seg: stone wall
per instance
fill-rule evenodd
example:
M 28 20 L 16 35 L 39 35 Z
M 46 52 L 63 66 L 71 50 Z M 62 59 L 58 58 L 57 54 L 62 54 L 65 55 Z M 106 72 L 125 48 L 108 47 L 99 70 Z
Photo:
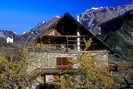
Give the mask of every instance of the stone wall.
M 23 49 L 11 48 L 0 48 L 0 56 L 19 56 L 20 55 L 20 51 Z
M 79 53 L 80 52 L 64 52 L 60 51 L 62 52 L 56 51 L 58 52 L 54 51 L 49 52 L 45 50 L 46 51 L 42 51 L 32 50 L 31 52 L 31 49 L 28 53 L 28 65 L 27 72 L 30 72 L 34 70 L 34 69 L 41 68 L 56 68 L 56 58 L 59 57 L 65 57 L 69 58 L 68 57 L 76 59 L 80 53 L 82 53 L 83 51 Z M 99 60 L 101 61 L 97 63 L 99 63 L 102 62 L 103 64 L 108 65 L 108 52 L 104 50 L 99 50 L 101 51 L 84 51 L 84 53 L 86 53 L 87 56 L 96 56 L 95 58 Z

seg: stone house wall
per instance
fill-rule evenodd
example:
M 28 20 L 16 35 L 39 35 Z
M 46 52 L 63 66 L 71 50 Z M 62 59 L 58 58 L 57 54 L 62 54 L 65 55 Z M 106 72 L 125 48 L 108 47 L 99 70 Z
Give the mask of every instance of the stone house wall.
M 79 53 L 79 52 L 59 52 L 53 51 L 55 52 L 51 51 L 51 52 L 44 51 L 38 52 L 40 51 L 32 51 L 34 50 L 28 52 L 28 65 L 27 72 L 30 72 L 34 70 L 34 69 L 41 68 L 55 68 L 57 67 L 56 62 L 57 57 L 65 57 L 75 59 L 78 57 Z M 87 51 L 85 52 L 87 56 L 96 56 L 95 58 L 99 60 L 99 62 L 97 63 L 108 65 L 108 52 L 104 50 L 99 50 L 101 51 Z M 84 52 L 83 51 L 81 52 L 80 53 Z

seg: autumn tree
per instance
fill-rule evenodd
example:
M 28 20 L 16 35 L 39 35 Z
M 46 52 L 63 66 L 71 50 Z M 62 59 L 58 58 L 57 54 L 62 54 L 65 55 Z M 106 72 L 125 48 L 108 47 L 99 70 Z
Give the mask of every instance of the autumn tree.
M 110 89 L 112 87 L 113 83 L 112 75 L 110 71 L 109 73 L 108 67 L 104 65 L 101 64 L 100 66 L 97 66 L 96 62 L 98 61 L 95 59 L 95 56 L 91 57 L 88 57 L 87 54 L 83 53 L 81 54 L 80 55 L 78 59 L 78 63 L 80 63 L 80 69 L 81 81 L 80 85 L 82 85 L 79 87 L 89 89 Z
M 101 66 L 96 65 L 97 61 L 96 56 L 98 55 L 92 56 L 88 56 L 87 54 L 89 53 L 85 52 L 80 52 L 77 57 L 77 58 L 72 60 L 73 63 L 75 64 L 79 64 L 79 68 L 80 72 L 79 71 L 78 75 L 74 75 L 76 76 L 80 75 L 80 78 L 78 79 L 75 78 L 77 77 L 72 77 L 68 76 L 67 78 L 63 78 L 62 83 L 61 81 L 61 85 L 63 85 L 61 89 L 75 89 L 77 87 L 83 89 L 81 88 L 88 89 L 108 89 L 112 88 L 112 87 L 114 83 L 112 76 L 112 74 L 109 70 L 107 65 L 104 65 L 104 63 L 102 64 L 98 64 Z M 88 40 L 83 39 L 85 43 L 86 48 L 85 49 L 85 50 L 89 48 L 90 47 L 92 43 L 92 39 L 91 38 Z
M 21 89 L 23 85 L 24 86 L 27 86 L 29 79 L 28 81 L 28 76 L 26 74 L 24 70 L 24 67 L 25 69 L 27 64 L 26 61 L 26 53 L 24 52 L 28 52 L 24 49 L 18 49 L 18 54 L 15 54 L 18 56 L 12 56 L 8 55 L 6 56 L 0 56 L 0 89 L 19 89 L 17 88 Z

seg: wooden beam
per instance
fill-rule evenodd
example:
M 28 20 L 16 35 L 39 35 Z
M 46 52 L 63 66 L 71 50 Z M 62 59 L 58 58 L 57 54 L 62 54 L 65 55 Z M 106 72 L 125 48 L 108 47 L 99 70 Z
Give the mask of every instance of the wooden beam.
M 86 35 L 76 36 L 78 35 L 61 35 L 59 36 L 42 36 L 45 37 L 52 37 L 50 38 L 55 37 L 53 38 L 58 37 L 65 37 L 72 38 L 85 37 L 90 37 Z
M 64 68 L 43 68 L 45 69 L 41 69 L 41 73 L 43 74 L 50 75 L 57 75 L 55 74 L 59 75 L 68 74 L 74 75 L 76 75 L 81 71 L 79 69 L 75 69 L 71 68 L 70 69 Z

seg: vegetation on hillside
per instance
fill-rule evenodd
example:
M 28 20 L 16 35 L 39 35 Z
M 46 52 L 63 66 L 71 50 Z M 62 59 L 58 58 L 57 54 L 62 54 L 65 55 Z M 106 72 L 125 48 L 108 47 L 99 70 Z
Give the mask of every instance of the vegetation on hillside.
M 13 56 L 15 57 L 9 56 L 0 56 L 0 89 L 21 89 L 26 86 L 27 86 L 28 83 L 28 77 L 25 72 L 26 62 L 25 57 L 26 59 L 26 53 L 24 52 L 27 52 L 23 49 L 20 49 L 19 52 L 21 53 L 17 53 L 20 55 L 18 56 Z M 27 82 L 25 82 L 26 80 Z

